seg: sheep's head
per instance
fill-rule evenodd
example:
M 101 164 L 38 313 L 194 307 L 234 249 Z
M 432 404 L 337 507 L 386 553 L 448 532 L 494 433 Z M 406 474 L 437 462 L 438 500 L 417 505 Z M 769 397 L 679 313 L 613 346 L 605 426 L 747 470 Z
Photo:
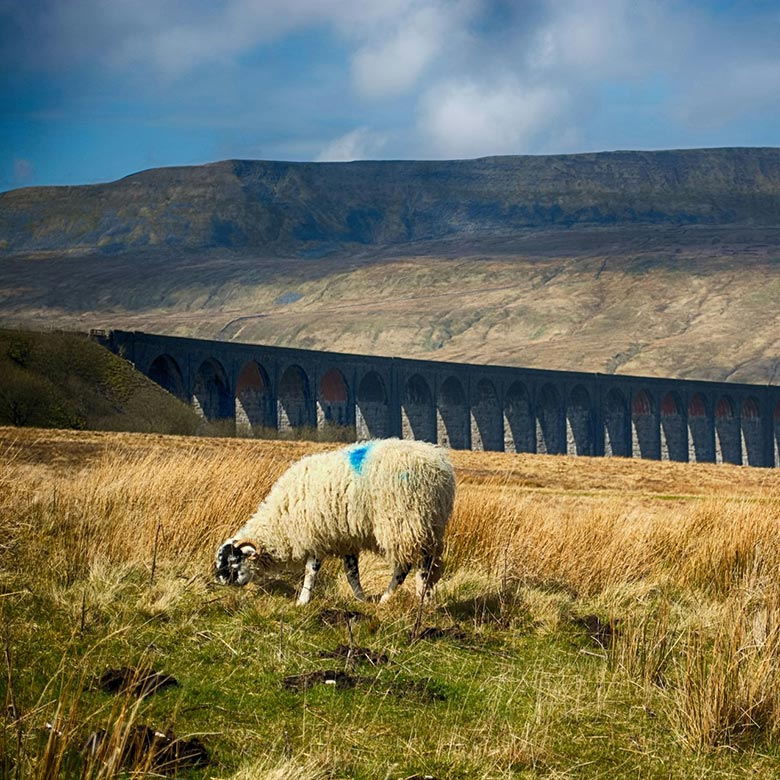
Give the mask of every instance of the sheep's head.
M 229 584 L 239 586 L 244 586 L 253 579 L 255 568 L 262 555 L 258 550 L 256 544 L 248 540 L 240 540 L 232 539 L 222 544 L 218 549 L 215 560 L 215 576 L 217 581 L 222 584 Z

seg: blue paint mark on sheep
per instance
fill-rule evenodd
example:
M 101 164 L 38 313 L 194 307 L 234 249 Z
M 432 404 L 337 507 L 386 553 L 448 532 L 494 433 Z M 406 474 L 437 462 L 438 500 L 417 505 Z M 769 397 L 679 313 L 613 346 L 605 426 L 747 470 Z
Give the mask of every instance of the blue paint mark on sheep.
M 364 444 L 353 447 L 348 450 L 348 456 L 350 464 L 357 474 L 362 474 L 363 467 L 365 459 L 373 447 L 373 444 Z

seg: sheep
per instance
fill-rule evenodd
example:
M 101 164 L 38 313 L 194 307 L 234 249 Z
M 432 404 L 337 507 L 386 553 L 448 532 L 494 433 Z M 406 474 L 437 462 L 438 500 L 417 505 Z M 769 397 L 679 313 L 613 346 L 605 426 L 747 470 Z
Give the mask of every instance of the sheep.
M 419 566 L 415 584 L 420 598 L 440 579 L 443 536 L 453 508 L 455 493 L 454 471 L 444 449 L 425 442 L 391 439 L 367 441 L 334 451 L 307 456 L 294 464 L 280 477 L 258 509 L 236 535 L 219 546 L 215 560 L 216 578 L 219 583 L 244 586 L 260 573 L 305 561 L 305 576 L 297 605 L 309 603 L 323 557 L 330 555 L 342 556 L 345 573 L 356 599 L 367 600 L 359 578 L 358 556 L 361 551 L 379 552 L 393 567 L 392 577 L 379 602 L 384 603 L 404 581 L 413 566 Z

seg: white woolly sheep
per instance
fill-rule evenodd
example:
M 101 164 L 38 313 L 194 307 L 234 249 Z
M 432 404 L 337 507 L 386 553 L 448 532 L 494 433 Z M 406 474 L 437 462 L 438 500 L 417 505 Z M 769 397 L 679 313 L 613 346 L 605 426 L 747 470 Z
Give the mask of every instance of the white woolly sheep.
M 308 604 L 323 557 L 331 555 L 342 556 L 346 575 L 357 599 L 366 599 L 359 579 L 358 556 L 361 551 L 379 552 L 394 568 L 391 580 L 380 601 L 384 602 L 400 586 L 413 566 L 418 566 L 417 591 L 421 595 L 440 578 L 443 535 L 453 509 L 455 481 L 452 467 L 443 448 L 424 442 L 390 439 L 365 442 L 325 453 L 308 456 L 295 463 L 280 477 L 258 509 L 236 535 L 219 547 L 216 556 L 216 578 L 220 583 L 244 586 L 256 575 L 290 563 L 305 562 L 305 578 L 297 604 Z

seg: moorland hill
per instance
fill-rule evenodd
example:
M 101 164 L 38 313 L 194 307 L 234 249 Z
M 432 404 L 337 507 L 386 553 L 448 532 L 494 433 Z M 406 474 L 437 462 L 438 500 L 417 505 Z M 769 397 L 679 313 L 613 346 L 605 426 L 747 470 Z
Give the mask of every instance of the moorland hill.
M 776 301 L 780 298 L 780 149 L 739 148 L 492 158 L 462 161 L 319 163 L 227 161 L 201 166 L 149 170 L 112 183 L 73 187 L 27 188 L 0 194 L 0 324 L 38 328 L 113 327 L 350 352 L 607 372 L 772 382 L 778 374 Z
M 113 252 L 155 246 L 202 249 L 218 247 L 268 249 L 285 252 L 336 244 L 388 245 L 443 238 L 504 237 L 521 230 L 555 227 L 635 225 L 777 225 L 780 221 L 780 149 L 733 148 L 727 149 L 502 157 L 457 161 L 390 161 L 339 163 L 307 163 L 229 160 L 208 165 L 148 170 L 111 183 L 86 186 L 27 188 L 0 195 L 0 239 L 7 250 L 17 251 L 101 248 Z

